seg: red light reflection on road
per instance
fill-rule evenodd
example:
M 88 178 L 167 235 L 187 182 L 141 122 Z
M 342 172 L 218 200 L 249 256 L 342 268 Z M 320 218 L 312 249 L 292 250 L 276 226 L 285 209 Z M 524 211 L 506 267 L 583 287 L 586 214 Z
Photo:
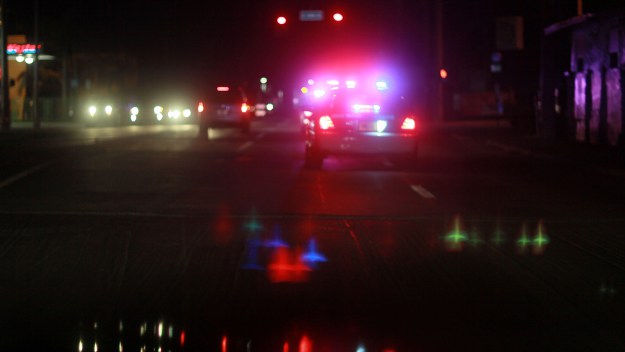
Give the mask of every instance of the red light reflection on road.
M 287 342 L 285 342 L 283 346 L 283 352 L 289 352 L 289 343 Z
M 268 269 L 267 274 L 270 281 L 274 283 L 287 282 L 304 282 L 308 281 L 310 272 L 313 270 L 305 264 L 302 259 L 302 250 L 298 248 L 294 250 L 290 250 L 285 247 L 279 247 L 273 253 L 267 268 Z
M 300 343 L 299 352 L 312 352 L 312 342 L 305 334 L 300 341 Z
M 218 215 L 215 222 L 214 227 L 214 231 L 216 238 L 216 243 L 225 245 L 229 243 L 232 238 L 234 227 L 232 220 L 231 213 L 228 207 L 221 205 L 218 211 Z
M 221 343 L 221 351 L 223 352 L 227 352 L 227 336 L 223 336 Z

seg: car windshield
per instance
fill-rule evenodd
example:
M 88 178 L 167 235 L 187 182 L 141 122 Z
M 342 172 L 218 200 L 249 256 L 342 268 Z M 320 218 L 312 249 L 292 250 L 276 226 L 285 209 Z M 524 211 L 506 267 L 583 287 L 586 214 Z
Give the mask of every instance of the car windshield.
M 471 0 L 226 0 L 0 1 L 0 332 L 0 351 L 132 352 L 237 351 L 325 352 L 500 351 L 625 351 L 625 2 L 621 0 Z

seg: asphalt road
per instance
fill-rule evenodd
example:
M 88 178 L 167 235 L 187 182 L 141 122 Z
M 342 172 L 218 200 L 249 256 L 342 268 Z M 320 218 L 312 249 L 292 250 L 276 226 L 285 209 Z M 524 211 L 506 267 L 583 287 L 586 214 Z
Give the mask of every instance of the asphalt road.
M 119 351 L 161 350 L 246 351 L 460 351 L 625 350 L 625 177 L 570 162 L 524 155 L 480 140 L 480 127 L 423 130 L 420 163 L 405 171 L 383 158 L 328 158 L 320 172 L 303 168 L 303 140 L 295 120 L 278 115 L 255 122 L 248 136 L 233 130 L 211 130 L 207 139 L 198 139 L 195 126 L 95 128 L 29 133 L 17 132 L 0 136 L 0 337 L 0 350 Z

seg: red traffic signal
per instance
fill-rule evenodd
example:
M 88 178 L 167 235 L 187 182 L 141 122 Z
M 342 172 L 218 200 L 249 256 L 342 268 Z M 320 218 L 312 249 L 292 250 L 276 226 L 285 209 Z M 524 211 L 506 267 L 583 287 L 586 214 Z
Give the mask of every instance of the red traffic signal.
M 343 16 L 342 14 L 337 12 L 338 13 L 334 13 L 332 17 L 333 17 L 334 21 L 338 22 L 342 21 L 344 17 Z

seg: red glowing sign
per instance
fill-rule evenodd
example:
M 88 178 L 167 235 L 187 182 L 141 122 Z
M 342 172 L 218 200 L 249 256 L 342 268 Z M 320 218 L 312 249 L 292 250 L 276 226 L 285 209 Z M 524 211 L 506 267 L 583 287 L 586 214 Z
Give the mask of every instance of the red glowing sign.
M 27 44 L 7 44 L 7 54 L 12 55 L 31 54 L 35 54 L 36 52 L 41 50 L 41 45 Z

